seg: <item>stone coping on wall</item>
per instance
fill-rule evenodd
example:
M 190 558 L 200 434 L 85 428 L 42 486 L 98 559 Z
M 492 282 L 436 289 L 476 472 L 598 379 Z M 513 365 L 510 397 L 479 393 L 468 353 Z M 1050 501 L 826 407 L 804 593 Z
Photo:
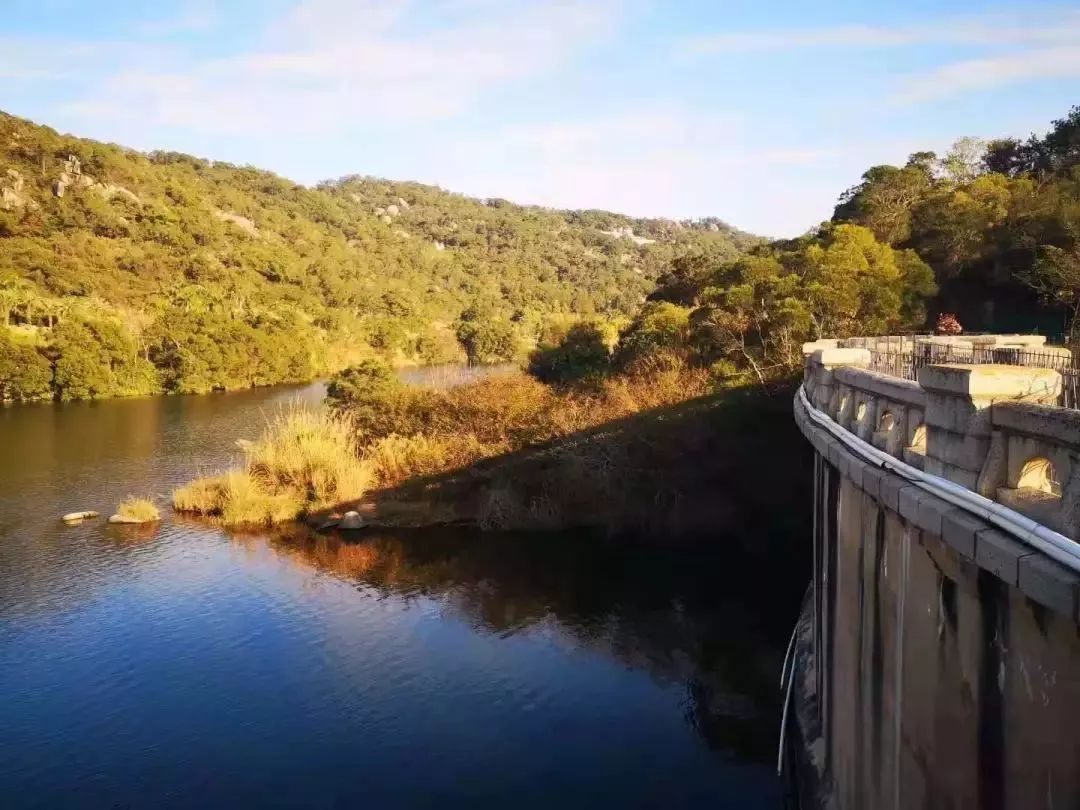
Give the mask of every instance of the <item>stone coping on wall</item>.
M 925 409 L 926 394 L 918 382 L 903 379 L 857 367 L 836 368 L 834 379 L 859 390 L 886 398 L 890 400 Z
M 1016 348 L 1032 350 L 1040 350 L 1045 346 L 1047 339 L 1041 335 L 1002 334 L 956 335 L 910 334 L 906 335 L 891 335 L 871 336 L 831 339 L 835 347 L 880 349 L 889 348 L 909 348 L 917 344 L 938 345 L 964 345 L 982 348 Z M 824 339 L 813 343 L 824 343 Z
M 1011 536 L 980 516 L 952 504 L 896 473 L 863 459 L 821 427 L 811 420 L 801 399 L 796 395 L 794 409 L 796 422 L 816 451 L 857 488 L 871 498 L 882 508 L 898 515 L 908 526 L 940 539 L 958 555 L 1019 590 L 1037 603 L 1080 622 L 1080 576 L 1043 553 Z
M 906 464 L 959 485 L 1017 511 L 1069 538 L 1080 538 L 1080 411 L 1057 407 L 1056 402 L 1062 386 L 1062 375 L 1053 369 L 1014 365 L 949 363 L 926 365 L 919 369 L 916 383 L 869 370 L 870 350 L 862 348 L 810 344 L 803 383 L 811 403 L 846 430 Z
M 1040 400 L 1055 401 L 1061 389 L 1061 376 L 1055 370 L 1013 365 L 983 364 L 979 365 L 948 363 L 925 366 L 918 371 L 918 384 L 927 391 L 969 399 L 1020 400 L 1036 397 Z
M 994 403 L 992 410 L 992 427 L 1058 443 L 1074 448 L 1080 440 L 1080 410 L 1029 403 L 999 401 Z

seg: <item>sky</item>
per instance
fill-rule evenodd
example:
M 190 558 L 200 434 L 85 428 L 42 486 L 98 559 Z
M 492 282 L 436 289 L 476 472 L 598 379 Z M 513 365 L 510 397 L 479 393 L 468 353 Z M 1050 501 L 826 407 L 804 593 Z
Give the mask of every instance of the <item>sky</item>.
M 829 217 L 837 198 L 870 164 L 903 162 L 913 150 L 944 150 L 959 137 L 1027 137 L 1080 103 L 1080 2 L 995 5 L 969 0 L 800 0 L 147 0 L 0 0 L 0 109 L 70 133 L 142 149 L 167 149 L 269 169 L 304 184 L 353 173 L 425 182 L 472 195 L 569 208 L 602 208 L 636 215 L 681 218 L 718 217 L 738 227 L 767 236 L 797 236 Z

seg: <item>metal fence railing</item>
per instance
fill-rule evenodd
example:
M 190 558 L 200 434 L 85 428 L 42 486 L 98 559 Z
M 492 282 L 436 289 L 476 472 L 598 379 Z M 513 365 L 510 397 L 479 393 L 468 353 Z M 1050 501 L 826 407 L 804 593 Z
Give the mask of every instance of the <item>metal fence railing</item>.
M 1054 369 L 1062 375 L 1063 388 L 1058 404 L 1070 408 L 1080 408 L 1080 359 L 1067 350 L 1054 348 L 1032 349 L 1016 347 L 984 347 L 961 344 L 949 345 L 930 344 L 905 347 L 899 351 L 870 349 L 871 362 L 870 370 L 908 380 L 916 380 L 919 368 L 926 365 L 950 363 L 971 364 L 1001 364 Z

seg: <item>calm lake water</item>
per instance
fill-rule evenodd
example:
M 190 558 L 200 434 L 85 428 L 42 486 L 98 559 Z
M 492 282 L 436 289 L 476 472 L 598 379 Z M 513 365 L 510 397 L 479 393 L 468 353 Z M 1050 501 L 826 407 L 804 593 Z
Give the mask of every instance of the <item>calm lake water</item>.
M 597 538 L 571 535 L 489 535 L 460 531 L 373 534 L 358 540 L 302 534 L 236 535 L 170 515 L 156 528 L 106 526 L 102 519 L 65 527 L 58 515 L 83 508 L 109 514 L 126 494 L 153 494 L 164 506 L 171 486 L 231 461 L 236 438 L 256 439 L 267 413 L 297 397 L 316 408 L 324 390 L 315 386 L 212 395 L 0 408 L 0 807 L 648 807 L 777 808 L 779 792 L 771 771 L 778 714 L 778 670 L 795 608 L 776 610 L 773 593 L 742 564 L 713 552 L 611 545 Z

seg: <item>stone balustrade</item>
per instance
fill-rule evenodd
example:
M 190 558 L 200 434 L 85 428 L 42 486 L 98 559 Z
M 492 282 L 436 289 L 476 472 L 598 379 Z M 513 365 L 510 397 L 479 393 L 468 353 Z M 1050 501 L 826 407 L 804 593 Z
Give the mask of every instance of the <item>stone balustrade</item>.
M 811 404 L 856 436 L 909 465 L 958 484 L 1012 508 L 1069 537 L 1080 538 L 1080 411 L 1055 406 L 1062 387 L 1062 376 L 1056 369 L 991 363 L 974 364 L 956 363 L 924 365 L 918 369 L 917 380 L 906 380 L 869 370 L 872 352 L 887 347 L 913 346 L 912 338 L 887 337 L 818 341 L 804 345 L 805 362 L 804 389 Z M 1005 350 L 1042 345 L 1038 336 L 979 336 L 962 345 Z
M 980 494 L 1004 504 L 1070 537 L 1080 537 L 1080 458 L 1077 453 L 1080 436 L 1080 411 L 1034 403 L 996 402 L 991 407 L 989 448 L 978 478 L 977 489 Z

